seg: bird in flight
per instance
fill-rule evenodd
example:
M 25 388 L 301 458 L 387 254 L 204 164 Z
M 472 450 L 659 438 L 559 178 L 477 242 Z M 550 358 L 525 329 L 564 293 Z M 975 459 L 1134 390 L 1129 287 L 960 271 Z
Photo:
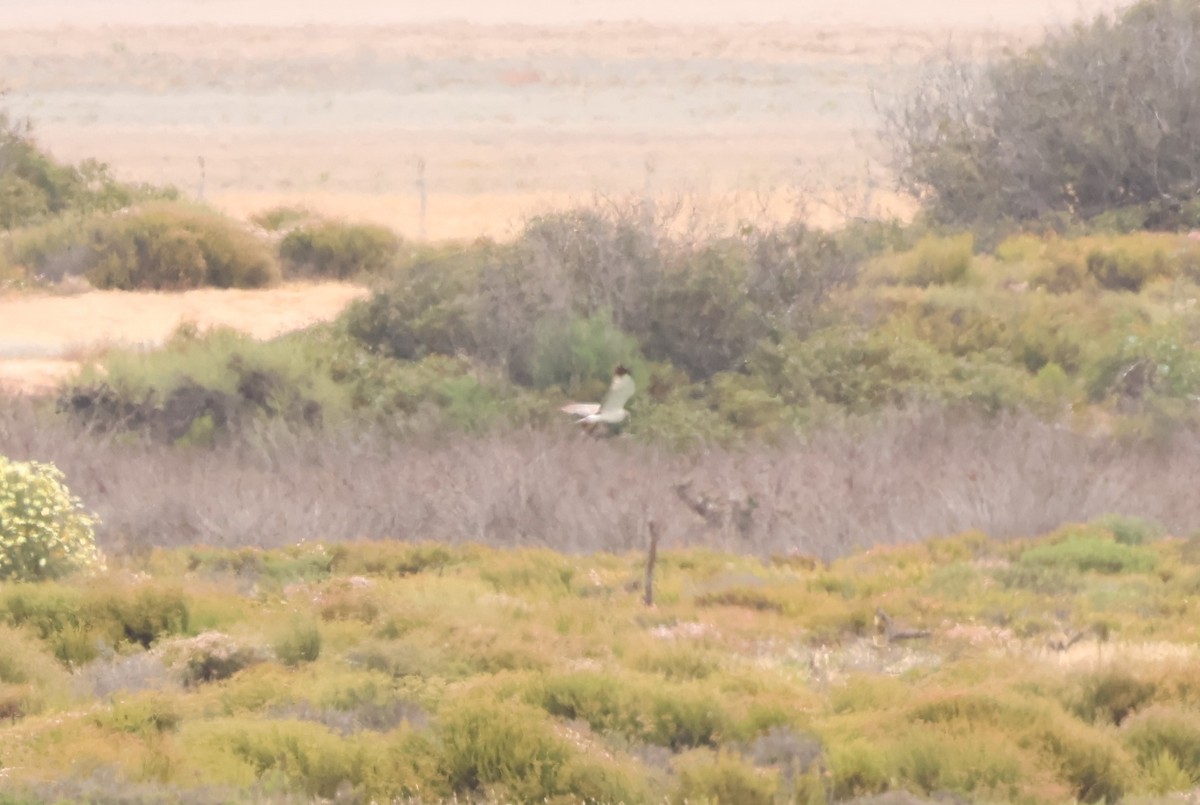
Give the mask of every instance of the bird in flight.
M 594 433 L 602 424 L 609 435 L 617 433 L 630 414 L 624 407 L 635 391 L 635 383 L 627 368 L 619 365 L 616 369 L 610 387 L 600 403 L 571 403 L 564 406 L 559 410 L 580 417 L 577 421 L 589 435 Z

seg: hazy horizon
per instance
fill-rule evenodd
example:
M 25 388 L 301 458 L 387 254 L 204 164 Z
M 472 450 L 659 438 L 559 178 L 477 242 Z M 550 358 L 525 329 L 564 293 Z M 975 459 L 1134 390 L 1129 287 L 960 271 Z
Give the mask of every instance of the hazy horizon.
M 650 4 L 642 0 L 511 0 L 502 4 L 475 0 L 442 0 L 435 4 L 408 3 L 389 7 L 369 0 L 330 2 L 260 0 L 250 3 L 233 0 L 117 0 L 101 4 L 82 4 L 75 0 L 42 0 L 34 6 L 26 0 L 0 0 L 0 27 L 12 29 L 84 25 L 192 25 L 203 24 L 258 25 L 374 25 L 415 24 L 461 20 L 483 24 L 571 25 L 599 21 L 637 20 L 657 24 L 761 24 L 775 22 L 821 26 L 849 26 L 1009 28 L 1061 23 L 1127 4 L 1106 0 L 1013 0 L 1005 4 L 957 2 L 953 0 L 919 0 L 902 4 L 880 3 L 876 0 L 848 0 L 835 4 L 813 0 L 710 0 L 703 2 L 664 0 Z

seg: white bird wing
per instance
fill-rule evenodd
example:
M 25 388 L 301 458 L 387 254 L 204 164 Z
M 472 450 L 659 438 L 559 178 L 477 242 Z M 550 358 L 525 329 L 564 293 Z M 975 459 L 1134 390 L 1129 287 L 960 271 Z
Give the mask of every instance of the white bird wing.
M 562 412 L 578 416 L 587 416 L 595 414 L 599 412 L 601 408 L 600 403 L 570 403 L 559 408 Z
M 635 392 L 636 387 L 631 374 L 616 375 L 599 406 L 598 412 L 602 414 L 613 413 L 623 410 L 626 404 Z

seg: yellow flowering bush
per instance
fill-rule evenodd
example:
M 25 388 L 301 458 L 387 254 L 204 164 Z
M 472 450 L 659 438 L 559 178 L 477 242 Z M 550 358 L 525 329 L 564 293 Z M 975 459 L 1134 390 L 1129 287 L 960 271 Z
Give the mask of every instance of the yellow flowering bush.
M 98 520 L 84 511 L 81 501 L 69 493 L 61 471 L 52 464 L 13 461 L 0 455 L 0 580 L 30 581 L 58 577 L 73 571 L 102 567 L 102 560 L 95 543 L 94 528 Z

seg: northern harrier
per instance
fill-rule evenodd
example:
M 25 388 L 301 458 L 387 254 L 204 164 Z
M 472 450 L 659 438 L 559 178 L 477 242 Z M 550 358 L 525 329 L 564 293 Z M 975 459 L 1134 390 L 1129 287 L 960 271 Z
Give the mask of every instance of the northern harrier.
M 581 417 L 576 421 L 583 427 L 585 432 L 591 434 L 602 424 L 610 434 L 616 433 L 630 415 L 624 407 L 635 391 L 635 384 L 628 370 L 623 366 L 618 366 L 615 371 L 611 385 L 600 403 L 571 403 L 560 408 L 563 412 Z

